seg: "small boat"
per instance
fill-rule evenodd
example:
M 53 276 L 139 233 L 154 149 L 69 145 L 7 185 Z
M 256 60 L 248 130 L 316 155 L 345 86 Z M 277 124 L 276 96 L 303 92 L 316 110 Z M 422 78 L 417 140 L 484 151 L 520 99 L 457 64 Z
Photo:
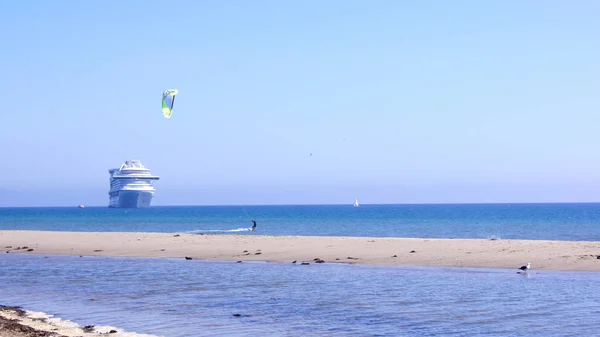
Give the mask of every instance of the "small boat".
M 81 208 L 84 208 L 84 205 L 81 204 L 77 207 Z
M 355 200 L 354 207 L 359 207 L 359 204 L 357 198 Z

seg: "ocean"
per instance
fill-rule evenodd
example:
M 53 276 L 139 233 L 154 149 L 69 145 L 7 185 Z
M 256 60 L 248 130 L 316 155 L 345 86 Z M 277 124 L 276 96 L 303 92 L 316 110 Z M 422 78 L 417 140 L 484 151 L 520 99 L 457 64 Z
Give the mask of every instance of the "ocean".
M 240 234 L 245 235 L 279 235 L 391 237 L 446 238 L 483 238 L 558 240 L 581 241 L 600 241 L 600 204 L 594 203 L 567 204 L 477 204 L 397 205 L 363 205 L 356 207 L 349 205 L 289 206 L 190 206 L 153 207 L 145 209 L 113 209 L 105 207 L 88 207 L 81 209 L 75 207 L 39 208 L 0 208 L 0 230 L 9 229 L 67 231 L 147 232 Z M 256 232 L 249 232 L 253 218 L 258 223 Z
M 338 264 L 309 264 L 205 261 L 163 258 L 133 258 L 0 254 L 0 304 L 44 312 L 85 325 L 108 325 L 134 332 L 167 336 L 480 336 L 594 336 L 600 324 L 600 272 L 560 272 L 531 270 L 527 275 L 504 269 L 385 267 Z M 326 235 L 392 237 L 537 239 L 600 241 L 600 204 L 473 204 L 469 205 L 376 205 L 264 206 L 157 207 L 128 210 L 99 207 L 73 208 L 0 208 L 0 229 L 75 231 L 135 231 L 181 233 L 210 233 L 252 235 Z M 252 218 L 258 222 L 257 232 L 249 232 Z

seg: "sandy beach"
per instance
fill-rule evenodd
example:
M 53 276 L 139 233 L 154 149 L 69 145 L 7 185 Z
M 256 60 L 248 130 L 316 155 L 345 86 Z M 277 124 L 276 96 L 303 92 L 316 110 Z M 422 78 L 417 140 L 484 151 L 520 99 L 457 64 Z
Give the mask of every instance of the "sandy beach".
M 265 236 L 257 235 L 214 235 L 151 233 L 74 232 L 30 231 L 6 230 L 0 232 L 0 247 L 8 254 L 52 254 L 86 256 L 153 257 L 184 258 L 202 260 L 287 262 L 306 262 L 312 265 L 316 262 L 392 266 L 482 267 L 515 269 L 531 261 L 531 270 L 600 271 L 600 242 L 590 242 L 525 240 L 378 238 L 342 237 Z

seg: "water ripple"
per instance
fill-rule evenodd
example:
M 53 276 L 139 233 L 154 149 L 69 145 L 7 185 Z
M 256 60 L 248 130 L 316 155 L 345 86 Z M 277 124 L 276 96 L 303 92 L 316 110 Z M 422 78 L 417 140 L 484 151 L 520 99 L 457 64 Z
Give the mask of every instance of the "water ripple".
M 42 311 L 84 324 L 117 326 L 135 332 L 169 336 L 257 336 L 440 336 L 507 336 L 555 336 L 586 335 L 600 324 L 600 285 L 598 273 L 532 272 L 528 279 L 505 270 L 434 268 L 411 268 L 338 265 L 322 265 L 317 268 L 304 268 L 290 264 L 235 264 L 223 262 L 201 262 L 190 264 L 178 259 L 79 258 L 64 256 L 50 256 L 46 259 L 40 256 L 15 254 L 0 257 L 0 303 L 8 305 L 20 305 L 33 310 Z

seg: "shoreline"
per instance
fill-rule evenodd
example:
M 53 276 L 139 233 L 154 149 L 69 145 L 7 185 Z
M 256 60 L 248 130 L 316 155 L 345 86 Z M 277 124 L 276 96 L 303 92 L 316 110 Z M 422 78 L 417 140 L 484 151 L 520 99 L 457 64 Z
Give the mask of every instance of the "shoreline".
M 45 313 L 26 310 L 18 306 L 10 306 L 0 305 L 0 335 L 4 337 L 72 337 L 76 336 L 81 337 L 99 337 L 104 336 L 127 337 L 155 337 L 155 336 L 124 331 L 110 326 L 83 326 L 68 320 L 64 320 Z
M 446 239 L 367 237 L 285 236 L 195 234 L 127 232 L 72 232 L 52 231 L 0 230 L 0 247 L 4 253 L 65 255 L 82 256 L 145 257 L 189 258 L 197 260 L 285 262 L 306 262 L 311 264 L 323 262 L 383 266 L 461 267 L 476 268 L 502 268 L 516 270 L 531 261 L 531 270 L 582 271 L 600 271 L 600 241 L 509 240 L 496 239 Z

